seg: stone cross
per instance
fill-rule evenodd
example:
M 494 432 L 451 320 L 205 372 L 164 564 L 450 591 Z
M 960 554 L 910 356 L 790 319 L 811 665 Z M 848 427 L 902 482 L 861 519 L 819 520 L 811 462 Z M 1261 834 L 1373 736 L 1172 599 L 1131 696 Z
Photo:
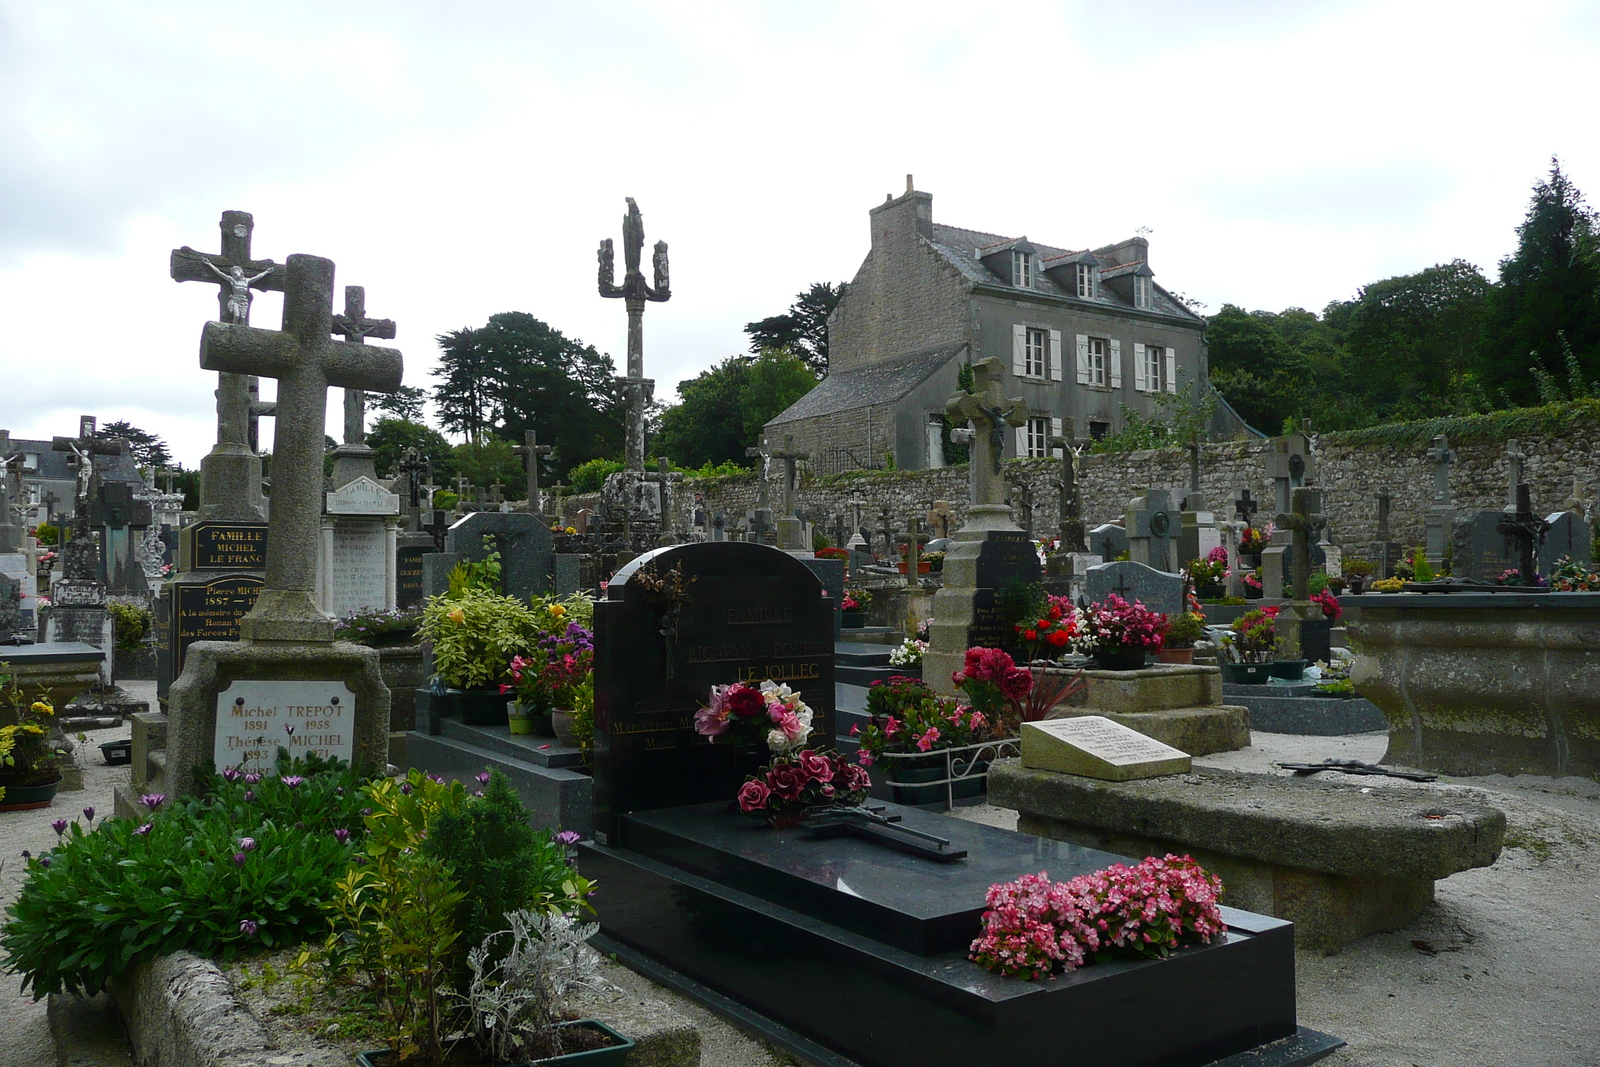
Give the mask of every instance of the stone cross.
M 1225 585 L 1225 595 L 1231 597 L 1240 597 L 1244 596 L 1243 573 L 1239 560 L 1239 546 L 1242 533 L 1248 524 L 1241 521 L 1222 521 L 1218 525 L 1227 554 L 1227 563 L 1228 575 Z
M 1581 518 L 1587 519 L 1593 503 L 1592 498 L 1588 497 L 1581 476 L 1575 476 L 1573 480 L 1573 489 L 1571 495 L 1563 504 L 1564 510 L 1572 511 Z
M 525 444 L 513 447 L 513 452 L 523 458 L 525 463 L 527 484 L 527 511 L 531 514 L 541 514 L 540 485 L 540 459 L 553 451 L 552 446 L 538 444 L 536 431 L 528 428 L 525 432 Z
M 58 497 L 52 489 L 45 493 L 41 499 L 41 502 L 45 509 L 47 523 L 54 524 L 54 508 L 60 502 Z
M 921 583 L 918 575 L 920 571 L 921 555 L 920 549 L 921 521 L 918 517 L 913 516 L 909 525 L 907 541 L 907 585 L 915 587 Z
M 332 641 L 334 620 L 321 612 L 314 599 L 322 507 L 326 390 L 331 387 L 393 393 L 401 385 L 403 365 L 400 351 L 332 340 L 334 263 L 322 257 L 290 255 L 285 270 L 285 302 L 281 332 L 228 323 L 207 323 L 202 336 L 200 362 L 204 369 L 275 378 L 281 411 L 274 451 L 274 495 L 269 520 L 264 587 L 254 609 L 241 621 L 241 639 Z
M 393 320 L 375 320 L 366 317 L 363 286 L 346 286 L 344 292 L 344 312 L 332 317 L 332 333 L 342 336 L 348 343 L 363 344 L 366 338 L 395 339 L 397 326 Z M 344 394 L 344 420 L 343 443 L 347 445 L 363 445 L 365 441 L 364 416 L 364 391 L 359 389 L 345 389 Z
M 1247 527 L 1253 526 L 1253 516 L 1259 511 L 1259 503 L 1252 498 L 1251 491 L 1248 488 L 1241 490 L 1240 496 L 1235 502 L 1235 513 L 1238 519 Z
M 891 509 L 885 504 L 880 511 L 880 531 L 884 538 L 886 549 L 885 558 L 892 562 L 896 555 L 894 540 L 894 536 L 898 529 L 893 525 Z
M 1518 506 L 1518 486 L 1522 484 L 1523 476 L 1524 462 L 1528 457 L 1520 448 L 1517 440 L 1508 440 L 1502 457 L 1508 460 L 1509 471 L 1506 510 L 1515 511 Z
M 52 451 L 71 453 L 67 462 L 77 473 L 77 489 L 75 495 L 72 534 L 74 540 L 88 540 L 90 533 L 90 511 L 96 477 L 94 455 L 122 455 L 126 444 L 122 439 L 107 440 L 96 436 L 96 418 L 89 416 L 80 416 L 80 432 L 77 438 L 53 437 Z
M 658 545 L 665 546 L 675 543 L 672 533 L 671 508 L 671 484 L 682 480 L 683 474 L 670 471 L 668 458 L 658 457 L 658 471 L 645 474 L 643 480 L 659 484 L 660 508 L 660 525 L 658 537 Z
M 1449 448 L 1446 436 L 1441 434 L 1432 438 L 1432 444 L 1427 457 L 1435 463 L 1433 505 L 1448 508 L 1452 503 L 1450 484 L 1450 466 L 1457 458 L 1457 454 Z
M 498 506 L 505 501 L 502 482 L 496 481 L 489 488 L 486 502 L 495 506 L 495 510 L 498 510 Z
M 852 541 L 863 529 L 862 514 L 867 502 L 863 500 L 856 493 L 847 503 L 852 510 Z
M 1176 572 L 1178 564 L 1173 558 L 1176 541 L 1181 527 L 1181 516 L 1171 508 L 1170 493 L 1166 490 L 1154 489 L 1141 490 L 1130 502 L 1125 517 L 1126 530 L 1129 540 L 1129 556 L 1131 561 L 1141 563 L 1161 571 Z
M 634 200 L 627 197 L 628 211 L 623 220 L 625 274 L 621 287 L 615 284 L 614 248 L 610 238 L 601 241 L 599 252 L 599 292 L 602 297 L 624 299 L 628 317 L 627 376 L 624 381 L 628 407 L 625 455 L 626 469 L 637 472 L 644 471 L 645 413 L 652 398 L 654 381 L 643 378 L 642 316 L 647 301 L 664 302 L 670 299 L 667 245 L 664 241 L 655 242 L 653 262 L 654 287 L 646 282 L 640 266 L 644 234 L 641 214 Z
M 1293 536 L 1292 594 L 1294 601 L 1309 601 L 1309 578 L 1311 563 L 1311 551 L 1319 533 L 1328 522 L 1322 511 L 1322 490 L 1310 487 L 1297 487 L 1292 492 L 1292 512 L 1280 513 L 1276 516 L 1277 527 L 1291 531 Z
M 1015 529 L 1007 513 L 1004 484 L 1000 474 L 1007 427 L 1023 426 L 1033 414 L 1024 398 L 1007 398 L 1004 391 L 1005 365 L 997 358 L 991 357 L 973 364 L 975 393 L 960 392 L 950 398 L 945 409 L 951 418 L 961 423 L 970 422 L 974 428 L 969 466 L 969 483 L 972 506 L 965 529 Z
M 954 523 L 955 515 L 947 501 L 938 500 L 932 502 L 926 514 L 926 520 L 937 538 L 945 539 L 949 538 Z
M 1276 438 L 1272 442 L 1274 450 L 1266 455 L 1267 474 L 1273 481 L 1276 510 L 1280 513 L 1288 513 L 1291 509 L 1291 494 L 1293 489 L 1310 484 L 1314 479 L 1308 438 L 1301 434 L 1293 434 L 1288 436 Z
M 562 483 L 558 482 L 551 486 L 552 502 L 551 513 L 563 527 L 564 525 L 563 495 L 570 487 Z
M 412 533 L 421 532 L 422 488 L 422 478 L 428 467 L 416 447 L 408 447 L 397 464 L 397 468 L 406 479 L 408 519 L 408 530 Z
M 810 452 L 794 452 L 793 435 L 785 436 L 784 450 L 770 453 L 771 458 L 783 461 L 785 465 L 784 508 L 784 518 L 795 518 L 795 496 L 798 461 L 810 460 Z
M 1514 512 L 1496 526 L 1497 532 L 1505 535 L 1516 543 L 1518 554 L 1520 575 L 1524 586 L 1533 586 L 1538 574 L 1536 556 L 1538 547 L 1542 545 L 1551 523 L 1533 512 L 1529 485 L 1520 482 L 1517 487 L 1517 506 Z
M 1203 511 L 1208 510 L 1201 495 L 1200 453 L 1201 446 L 1197 436 L 1186 445 L 1189 456 L 1189 481 L 1188 492 L 1183 501 L 1183 511 Z
M 841 548 L 846 547 L 846 542 L 847 526 L 844 514 L 841 512 L 836 515 L 836 520 L 833 530 L 835 546 Z
M 1073 447 L 1070 430 L 1066 435 L 1050 437 L 1049 443 L 1052 448 L 1059 448 L 1062 453 L 1062 464 L 1059 479 L 1054 483 L 1060 494 L 1058 507 L 1061 550 L 1065 552 L 1087 552 L 1085 526 L 1081 512 L 1081 502 L 1076 475 L 1077 448 Z
M 1035 507 L 1035 496 L 1030 482 L 1024 478 L 1012 483 L 1016 500 L 1016 507 L 1022 519 L 1021 524 L 1023 530 L 1030 540 L 1033 536 L 1033 523 Z
M 757 487 L 757 509 L 763 511 L 770 511 L 768 478 L 770 455 L 758 446 L 748 446 L 745 451 L 746 458 L 759 458 L 761 461 L 758 472 Z
M 470 480 L 463 474 L 459 474 L 452 480 L 456 487 L 458 502 L 458 508 L 463 504 L 469 501 L 469 491 L 472 487 Z
M 1380 541 L 1388 541 L 1390 537 L 1389 524 L 1390 520 L 1391 496 L 1387 490 L 1377 492 L 1377 523 L 1376 538 Z

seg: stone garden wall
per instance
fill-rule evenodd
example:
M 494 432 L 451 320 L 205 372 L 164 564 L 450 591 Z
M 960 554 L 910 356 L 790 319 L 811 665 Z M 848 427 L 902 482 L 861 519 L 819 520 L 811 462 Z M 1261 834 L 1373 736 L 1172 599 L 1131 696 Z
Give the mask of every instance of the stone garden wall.
M 1330 521 L 1330 539 L 1359 554 L 1376 537 L 1377 493 L 1386 489 L 1391 495 L 1391 532 L 1405 546 L 1423 543 L 1426 511 L 1432 500 L 1434 463 L 1428 459 L 1429 425 L 1415 424 L 1409 428 L 1313 435 L 1312 447 Z M 1504 455 L 1507 439 L 1518 440 L 1536 512 L 1546 514 L 1561 510 L 1579 484 L 1590 499 L 1600 478 L 1600 414 L 1600 410 L 1549 428 L 1488 416 L 1463 421 L 1463 440 L 1450 442 L 1458 457 L 1450 476 L 1456 506 L 1463 512 L 1505 505 L 1509 467 Z M 966 466 L 920 471 L 864 471 L 823 479 L 802 475 L 798 508 L 828 528 L 854 495 L 864 500 L 863 521 L 876 531 L 882 506 L 888 505 L 901 532 L 911 517 L 925 514 L 931 501 L 944 499 L 960 517 L 966 507 Z M 1138 487 L 1169 488 L 1178 502 L 1187 483 L 1188 458 L 1184 450 L 1154 450 L 1086 456 L 1081 460 L 1080 479 L 1084 516 L 1090 526 L 1120 518 Z M 1202 485 L 1206 499 L 1220 518 L 1231 514 L 1231 500 L 1246 486 L 1261 504 L 1258 522 L 1270 517 L 1272 494 L 1265 463 L 1270 442 L 1222 442 L 1203 446 Z M 755 475 L 685 481 L 672 502 L 677 524 L 686 526 L 694 492 L 703 494 L 707 515 L 723 514 L 735 525 L 756 505 Z M 1006 460 L 1007 479 L 1025 479 L 1033 488 L 1036 505 L 1033 527 L 1037 536 L 1054 531 L 1057 523 L 1059 460 Z M 769 496 L 776 516 L 782 504 L 782 476 L 776 470 Z M 572 497 L 565 506 L 569 519 L 580 506 L 594 507 L 598 496 Z M 1512 423 L 1498 434 L 1496 422 Z

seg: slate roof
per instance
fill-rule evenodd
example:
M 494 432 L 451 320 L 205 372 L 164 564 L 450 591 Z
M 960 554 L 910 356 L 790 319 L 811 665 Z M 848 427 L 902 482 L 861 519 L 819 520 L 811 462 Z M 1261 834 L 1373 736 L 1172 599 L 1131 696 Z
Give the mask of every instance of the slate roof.
M 980 250 L 986 255 L 1019 239 L 934 223 L 932 245 L 970 281 L 991 286 L 1009 286 L 1009 279 L 1000 277 L 986 267 L 975 254 Z M 1095 300 L 1084 300 L 1057 283 L 1045 269 L 1036 272 L 1036 284 L 1033 291 L 1063 299 L 1121 309 L 1131 309 L 1133 305 L 1102 285 Z M 1200 318 L 1173 297 L 1158 284 L 1153 284 L 1155 300 L 1154 312 L 1197 322 Z M 1088 250 L 1068 250 L 1029 240 L 1042 263 L 1053 260 L 1072 262 Z M 1114 270 L 1125 273 L 1122 269 L 1102 264 L 1103 276 Z
M 14 452 L 38 454 L 37 469 L 24 472 L 24 481 L 76 481 L 77 474 L 66 464 L 71 452 L 52 452 L 52 441 L 12 438 L 11 447 Z M 144 480 L 132 455 L 124 454 L 119 456 L 96 456 L 95 465 L 103 480 L 144 484 Z
M 832 372 L 809 392 L 768 422 L 767 426 L 856 410 L 873 405 L 897 401 L 967 349 L 966 342 L 960 342 L 911 353 L 886 361 L 842 372 Z

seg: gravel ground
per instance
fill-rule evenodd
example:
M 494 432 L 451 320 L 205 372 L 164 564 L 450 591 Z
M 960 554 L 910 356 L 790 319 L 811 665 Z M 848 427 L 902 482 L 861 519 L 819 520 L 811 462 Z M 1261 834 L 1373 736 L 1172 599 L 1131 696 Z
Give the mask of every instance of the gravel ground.
M 1507 847 L 1494 867 L 1465 872 L 1438 883 L 1436 902 L 1409 928 L 1364 939 L 1334 956 L 1299 952 L 1297 980 L 1301 1024 L 1338 1035 L 1350 1044 L 1325 1061 L 1333 1067 L 1593 1067 L 1600 1062 L 1600 793 L 1600 784 L 1584 779 L 1493 776 L 1442 780 L 1428 788 L 1475 791 L 1508 814 Z M 0 903 L 12 900 L 21 877 L 20 850 L 46 851 L 56 840 L 49 821 L 75 815 L 85 805 L 109 813 L 114 785 L 127 781 L 128 769 L 101 765 L 97 743 L 129 735 L 127 726 L 92 732 L 83 760 L 86 789 L 59 795 L 52 809 L 0 814 Z M 1251 749 L 1200 758 L 1208 766 L 1276 774 L 1275 761 L 1316 762 L 1331 756 L 1378 762 L 1387 744 L 1384 734 L 1321 738 L 1256 733 Z M 627 989 L 665 1002 L 701 1026 L 705 1067 L 742 1067 L 793 1062 L 691 1003 L 619 967 L 612 978 Z M 20 994 L 14 980 L 0 983 L 0 1066 L 53 1067 L 55 1060 L 43 1006 Z M 982 805 L 960 810 L 961 817 L 1014 826 L 1015 813 Z M 1385 789 L 1389 779 L 1324 774 L 1360 788 Z

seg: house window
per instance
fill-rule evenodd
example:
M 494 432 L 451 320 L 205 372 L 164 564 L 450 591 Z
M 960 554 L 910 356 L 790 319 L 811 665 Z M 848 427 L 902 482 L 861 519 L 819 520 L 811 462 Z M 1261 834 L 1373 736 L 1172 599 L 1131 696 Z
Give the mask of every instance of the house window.
M 1033 288 L 1031 255 L 1025 252 L 1017 251 L 1012 251 L 1011 256 L 1013 283 L 1016 287 Z
M 1048 346 L 1049 340 L 1046 330 L 1037 328 L 1028 328 L 1026 332 L 1024 375 L 1028 377 L 1045 378 L 1049 350 Z
M 1110 431 L 1110 423 L 1101 421 L 1089 421 L 1089 427 L 1090 437 L 1094 440 L 1100 440 L 1106 437 Z
M 1145 347 L 1145 377 L 1147 390 L 1151 392 L 1159 392 L 1165 388 L 1166 349 L 1162 346 L 1149 345 Z
M 1078 263 L 1076 267 L 1076 295 L 1081 298 L 1088 299 L 1096 299 L 1097 291 L 1097 270 L 1092 264 Z
M 1089 378 L 1089 384 L 1100 386 L 1106 385 L 1106 356 L 1107 344 L 1105 339 L 1090 337 L 1087 343 Z
M 1136 308 L 1147 309 L 1153 307 L 1153 290 L 1151 278 L 1144 276 L 1136 275 L 1134 279 L 1134 303 Z
M 1049 417 L 1029 419 L 1026 425 L 1026 455 L 1030 458 L 1037 458 L 1049 456 L 1049 440 L 1051 423 Z

